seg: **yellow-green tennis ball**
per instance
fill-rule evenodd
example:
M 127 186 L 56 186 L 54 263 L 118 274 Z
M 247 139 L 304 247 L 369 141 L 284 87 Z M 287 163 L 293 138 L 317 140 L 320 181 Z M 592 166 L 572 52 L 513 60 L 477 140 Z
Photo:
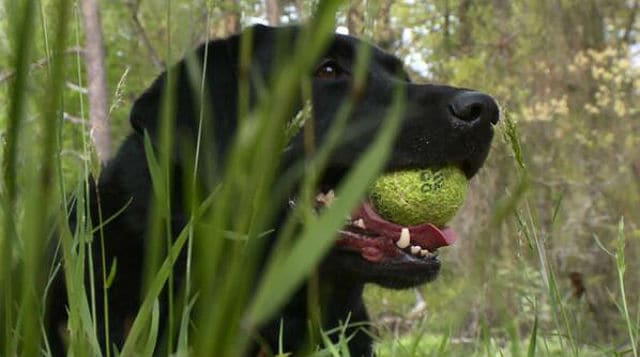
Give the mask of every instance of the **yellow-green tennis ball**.
M 467 192 L 468 182 L 464 173 L 456 167 L 448 166 L 438 170 L 431 169 L 398 171 L 383 175 L 374 182 L 370 191 L 369 199 L 377 213 L 385 219 L 404 226 L 412 226 L 426 223 L 430 223 L 440 227 L 445 225 L 455 214 L 463 203 Z

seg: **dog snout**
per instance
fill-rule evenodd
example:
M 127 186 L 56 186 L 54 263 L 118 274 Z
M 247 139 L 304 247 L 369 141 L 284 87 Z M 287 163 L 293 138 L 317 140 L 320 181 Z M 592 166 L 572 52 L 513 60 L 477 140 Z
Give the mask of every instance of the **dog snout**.
M 449 103 L 450 110 L 455 120 L 459 120 L 474 125 L 485 125 L 489 123 L 496 125 L 499 119 L 499 109 L 497 103 L 491 96 L 475 91 L 465 91 L 456 94 Z

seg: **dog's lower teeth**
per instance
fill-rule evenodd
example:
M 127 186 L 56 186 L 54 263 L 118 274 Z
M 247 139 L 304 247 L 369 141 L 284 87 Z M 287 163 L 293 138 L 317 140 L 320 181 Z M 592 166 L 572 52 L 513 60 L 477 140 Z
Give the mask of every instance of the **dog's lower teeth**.
M 421 253 L 421 247 L 417 246 L 411 246 L 410 250 L 412 255 L 419 255 L 417 254 Z
M 421 249 L 420 251 L 420 255 L 423 257 L 429 256 L 431 254 L 428 250 L 424 249 Z
M 363 219 L 361 218 L 356 220 L 352 223 L 357 227 L 358 227 L 362 229 L 366 229 L 366 227 Z
M 315 199 L 317 203 L 320 203 L 321 205 L 329 207 L 335 198 L 335 193 L 333 189 L 331 189 L 326 193 L 322 193 L 322 192 L 317 195 Z

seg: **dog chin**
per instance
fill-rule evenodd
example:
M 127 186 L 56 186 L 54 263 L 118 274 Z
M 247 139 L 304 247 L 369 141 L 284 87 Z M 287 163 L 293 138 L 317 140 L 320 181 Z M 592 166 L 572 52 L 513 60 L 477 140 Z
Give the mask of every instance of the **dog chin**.
M 424 284 L 436 279 L 440 270 L 441 264 L 437 256 L 427 259 L 422 259 L 402 258 L 392 261 L 388 261 L 377 263 L 369 261 L 361 257 L 361 255 L 351 251 L 347 251 L 338 247 L 334 247 L 330 252 L 321 265 L 321 271 L 327 273 L 331 276 L 338 276 L 348 280 L 360 282 L 373 283 L 387 288 L 396 289 L 404 289 Z

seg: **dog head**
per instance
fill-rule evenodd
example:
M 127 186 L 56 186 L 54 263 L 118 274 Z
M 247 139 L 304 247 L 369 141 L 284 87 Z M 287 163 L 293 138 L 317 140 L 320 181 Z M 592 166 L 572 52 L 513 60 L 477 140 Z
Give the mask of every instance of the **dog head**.
M 318 187 L 319 193 L 328 196 L 364 152 L 384 122 L 398 92 L 406 99 L 400 129 L 384 169 L 388 172 L 410 169 L 435 168 L 450 165 L 460 168 L 469 180 L 475 175 L 487 157 L 493 135 L 493 127 L 499 119 L 498 106 L 490 96 L 471 90 L 441 85 L 412 83 L 400 60 L 376 47 L 350 36 L 335 34 L 309 74 L 312 91 L 313 134 L 319 146 L 325 140 L 342 106 L 349 100 L 353 104 L 344 134 L 330 156 Z M 203 121 L 203 139 L 206 164 L 200 166 L 214 171 L 223 167 L 231 141 L 238 125 L 239 84 L 242 78 L 249 80 L 249 106 L 257 104 L 261 88 L 268 87 L 276 69 L 288 68 L 277 63 L 278 56 L 292 48 L 300 32 L 297 27 L 274 28 L 256 25 L 251 30 L 252 48 L 248 73 L 240 67 L 241 35 L 215 41 L 197 51 L 194 57 L 205 70 L 204 92 L 201 101 L 186 61 L 177 65 L 175 122 L 177 135 L 194 141 L 199 129 L 199 105 L 204 106 L 206 115 Z M 323 267 L 364 282 L 373 282 L 390 287 L 408 287 L 432 280 L 441 266 L 435 253 L 438 248 L 453 242 L 455 235 L 449 227 L 437 227 L 427 222 L 416 227 L 401 227 L 380 217 L 365 202 L 356 210 L 356 214 L 339 234 L 336 245 L 324 262 Z M 152 139 L 158 138 L 159 101 L 167 76 L 163 75 L 135 102 L 130 121 L 138 132 L 148 131 Z M 288 144 L 283 161 L 285 168 L 306 155 L 304 134 L 301 130 Z M 369 59 L 363 81 L 356 85 L 355 76 L 358 53 L 368 53 Z M 404 228 L 411 235 L 410 245 L 420 249 L 397 246 Z M 298 98 L 282 105 L 291 105 L 291 113 L 302 109 L 302 100 Z
M 401 127 L 385 168 L 386 172 L 410 169 L 435 168 L 452 165 L 462 169 L 468 180 L 472 178 L 483 164 L 488 154 L 493 134 L 493 127 L 499 119 L 499 108 L 490 96 L 471 90 L 441 85 L 412 83 L 398 58 L 350 36 L 336 35 L 316 69 L 313 88 L 315 129 L 321 140 L 336 116 L 337 109 L 347 100 L 354 99 L 354 107 L 349 120 L 349 133 L 334 152 L 322 181 L 323 198 L 331 191 L 368 146 L 392 106 L 395 92 L 400 90 L 406 99 Z M 384 286 L 402 288 L 420 284 L 435 278 L 440 266 L 435 250 L 456 240 L 455 232 L 449 227 L 435 227 L 429 222 L 413 227 L 402 227 L 377 215 L 367 201 L 354 211 L 349 222 L 341 232 L 336 247 L 329 256 L 324 267 L 338 272 L 342 276 L 353 274 L 357 280 L 374 282 Z M 364 84 L 356 88 L 354 84 L 356 52 L 366 45 L 371 56 Z M 399 243 L 403 230 L 410 235 L 410 245 L 402 248 Z

